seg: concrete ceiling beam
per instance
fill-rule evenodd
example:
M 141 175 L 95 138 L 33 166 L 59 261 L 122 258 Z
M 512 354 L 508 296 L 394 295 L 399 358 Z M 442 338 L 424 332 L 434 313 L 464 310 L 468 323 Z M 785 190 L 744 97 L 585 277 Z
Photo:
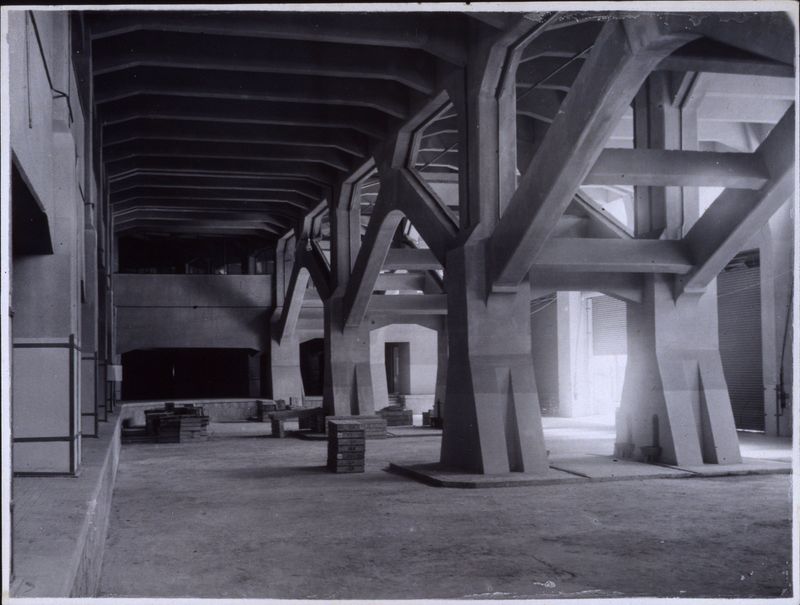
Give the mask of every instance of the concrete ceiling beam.
M 252 187 L 240 188 L 233 186 L 226 186 L 212 187 L 205 185 L 176 184 L 172 185 L 154 185 L 147 182 L 111 190 L 109 194 L 109 200 L 112 205 L 127 198 L 142 197 L 158 197 L 167 199 L 173 196 L 184 198 L 191 196 L 201 199 L 228 199 L 232 197 L 240 197 L 244 195 L 259 196 L 255 199 L 273 200 L 279 199 L 306 206 L 320 198 L 306 195 L 289 188 L 256 188 Z
M 623 239 L 603 238 L 551 238 L 542 249 L 533 267 L 570 271 L 626 273 L 661 273 L 686 274 L 691 270 L 693 265 L 687 249 L 682 242 L 669 240 Z
M 118 211 L 142 206 L 171 207 L 177 208 L 184 207 L 204 207 L 212 209 L 221 208 L 255 210 L 266 210 L 277 216 L 289 216 L 294 218 L 308 210 L 308 206 L 279 198 L 271 200 L 260 198 L 229 198 L 199 199 L 193 196 L 163 198 L 152 196 L 133 196 L 116 201 L 113 205 L 113 210 Z
M 441 294 L 419 294 L 417 295 L 371 295 L 369 299 L 369 314 L 423 315 L 447 315 L 447 295 Z
M 275 125 L 339 129 L 350 129 L 376 140 L 381 140 L 395 121 L 384 114 L 368 108 L 356 108 L 293 103 L 254 102 L 235 100 L 206 99 L 201 102 L 189 104 L 179 98 L 161 97 L 154 95 L 141 95 L 133 99 L 129 99 L 104 105 L 99 112 L 100 122 L 104 128 L 132 120 L 149 119 L 198 122 L 213 122 L 219 124 L 240 124 Z
M 231 235 L 249 235 L 274 237 L 280 234 L 279 231 L 264 224 L 257 226 L 251 226 L 235 221 L 229 224 L 225 224 L 218 221 L 202 222 L 179 222 L 172 220 L 162 220 L 150 218 L 132 221 L 115 230 L 117 232 L 134 231 L 157 231 L 178 234 L 208 234 Z
M 210 220 L 239 220 L 247 222 L 255 222 L 266 223 L 286 230 L 292 223 L 288 220 L 280 220 L 274 215 L 263 212 L 244 211 L 235 209 L 217 208 L 198 208 L 186 207 L 176 208 L 143 205 L 120 210 L 113 210 L 114 221 L 117 225 L 134 219 L 155 217 L 179 220 L 191 219 Z
M 625 185 L 665 187 L 670 186 L 726 187 L 748 189 L 759 189 L 769 179 L 769 172 L 758 155 L 747 153 L 725 153 L 673 150 L 643 149 L 605 149 L 584 180 L 583 185 Z
M 113 181 L 117 178 L 122 178 L 133 172 L 162 169 L 167 170 L 193 170 L 200 174 L 226 172 L 238 176 L 250 174 L 279 177 L 301 178 L 326 188 L 334 181 L 335 173 L 331 170 L 325 170 L 320 167 L 294 162 L 265 160 L 218 158 L 163 156 L 140 156 L 108 163 L 106 169 L 109 180 Z
M 581 71 L 566 98 L 559 113 L 520 180 L 519 184 L 489 241 L 489 253 L 491 261 L 490 282 L 493 287 L 517 286 L 525 277 L 559 219 L 600 154 L 609 137 L 644 81 L 663 58 L 682 45 L 693 39 L 697 35 L 670 32 L 668 23 L 649 16 L 627 21 L 610 21 L 605 25 Z
M 424 53 L 411 49 L 393 49 L 385 47 L 375 47 L 366 52 L 361 46 L 318 42 L 311 43 L 288 40 L 265 42 L 235 36 L 220 38 L 218 43 L 211 47 L 206 36 L 173 32 L 169 37 L 148 35 L 144 32 L 134 32 L 94 43 L 93 72 L 96 77 L 138 67 L 151 67 L 314 76 L 337 78 L 360 78 L 397 82 L 423 94 L 431 94 L 434 90 L 435 61 Z
M 596 291 L 629 302 L 640 303 L 642 299 L 643 275 L 635 273 L 608 273 L 568 271 L 564 271 L 542 268 L 534 266 L 529 275 L 532 299 L 538 298 L 561 291 Z
M 165 139 L 173 141 L 193 141 L 231 143 L 247 143 L 262 144 L 275 143 L 289 145 L 333 148 L 362 159 L 368 155 L 368 140 L 365 136 L 348 129 L 319 128 L 296 126 L 218 123 L 203 121 L 193 123 L 186 121 L 173 122 L 169 120 L 147 119 L 138 119 L 105 128 L 103 134 L 103 144 L 105 148 L 118 144 L 139 140 Z
M 749 59 L 732 59 L 724 57 L 715 57 L 702 54 L 695 55 L 675 55 L 665 58 L 657 68 L 664 71 L 713 73 L 762 76 L 776 76 L 790 79 L 794 74 L 794 68 L 790 65 L 757 58 Z
M 145 139 L 117 145 L 103 149 L 103 160 L 108 163 L 137 157 L 156 156 L 190 157 L 224 159 L 249 159 L 286 161 L 290 162 L 319 164 L 340 172 L 350 172 L 352 157 L 333 149 L 275 144 L 231 143 L 192 141 L 174 141 L 167 139 Z
M 690 28 L 712 40 L 792 66 L 796 59 L 794 46 L 791 42 L 794 38 L 794 27 L 788 12 L 765 12 L 758 13 L 718 13 L 705 15 L 699 20 L 692 16 L 673 17 L 676 21 L 681 18 L 685 23 L 685 27 Z
M 109 184 L 109 191 L 112 195 L 140 187 L 168 190 L 177 189 L 208 191 L 238 190 L 259 193 L 286 193 L 298 196 L 298 201 L 304 200 L 308 203 L 316 203 L 325 196 L 324 188 L 316 187 L 302 179 L 283 178 L 257 175 L 202 175 L 194 173 L 146 171 L 132 173 Z
M 409 108 L 409 89 L 397 83 L 353 78 L 311 78 L 303 76 L 267 76 L 257 73 L 203 72 L 195 70 L 156 69 L 136 69 L 117 72 L 111 77 L 96 77 L 94 98 L 97 106 L 145 94 L 186 98 L 230 99 L 250 101 L 296 102 L 339 106 L 370 107 L 400 119 L 407 117 Z M 190 73 L 193 77 L 185 77 L 184 72 Z
M 450 12 L 435 23 L 415 13 L 359 14 L 356 18 L 349 14 L 330 13 L 311 15 L 304 13 L 252 12 L 192 14 L 168 11 L 149 12 L 141 11 L 132 22 L 130 16 L 112 12 L 104 13 L 91 22 L 91 39 L 98 40 L 144 30 L 151 31 L 290 40 L 310 42 L 322 42 L 419 49 L 456 65 L 463 65 L 466 59 L 466 45 L 462 34 L 465 17 Z

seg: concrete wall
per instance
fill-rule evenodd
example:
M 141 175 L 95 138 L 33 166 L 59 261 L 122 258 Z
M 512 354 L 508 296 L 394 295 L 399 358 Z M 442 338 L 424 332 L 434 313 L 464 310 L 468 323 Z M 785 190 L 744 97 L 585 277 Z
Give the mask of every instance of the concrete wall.
M 388 405 L 385 359 L 385 343 L 397 342 L 409 344 L 408 380 L 401 390 L 406 407 L 417 413 L 429 410 L 433 404 L 436 386 L 437 364 L 437 331 L 414 324 L 393 324 L 372 331 L 370 335 L 370 348 L 373 388 L 375 395 L 375 409 L 378 410 Z
M 35 473 L 76 473 L 80 465 L 82 373 L 80 367 L 82 354 L 94 355 L 94 343 L 82 344 L 81 305 L 93 302 L 82 299 L 80 285 L 86 277 L 86 261 L 85 230 L 92 227 L 86 216 L 91 216 L 93 188 L 87 183 L 95 178 L 84 171 L 86 127 L 71 60 L 69 19 L 66 12 L 33 12 L 41 39 L 41 52 L 34 32 L 31 17 L 24 11 L 9 13 L 10 138 L 13 159 L 28 188 L 46 215 L 53 253 L 14 257 L 12 270 L 13 342 L 13 391 L 14 470 Z M 53 87 L 67 93 L 66 97 L 54 99 L 46 75 L 45 64 L 50 73 Z
M 268 336 L 270 307 L 272 303 L 270 275 L 142 275 L 116 274 L 113 279 L 117 317 L 117 350 L 120 354 L 130 350 L 153 348 L 247 348 L 263 350 Z

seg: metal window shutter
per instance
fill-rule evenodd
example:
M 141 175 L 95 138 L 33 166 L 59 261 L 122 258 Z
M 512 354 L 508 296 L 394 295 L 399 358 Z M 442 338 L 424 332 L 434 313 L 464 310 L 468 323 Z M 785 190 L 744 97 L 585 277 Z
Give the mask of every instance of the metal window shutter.
M 765 427 L 762 364 L 760 289 L 760 267 L 745 267 L 729 268 L 718 276 L 718 297 L 720 350 L 725 378 L 728 386 L 736 427 L 742 429 L 763 431 Z
M 626 311 L 626 304 L 622 301 L 606 296 L 592 297 L 592 317 L 593 355 L 616 355 L 627 354 Z

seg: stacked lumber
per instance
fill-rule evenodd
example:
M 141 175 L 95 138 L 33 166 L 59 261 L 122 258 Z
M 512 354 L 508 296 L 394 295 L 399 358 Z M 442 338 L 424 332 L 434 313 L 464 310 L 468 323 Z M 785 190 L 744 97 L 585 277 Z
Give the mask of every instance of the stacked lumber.
M 329 471 L 337 473 L 351 473 L 364 472 L 365 446 L 365 431 L 360 422 L 353 419 L 336 419 L 330 418 L 327 423 L 328 441 L 328 452 L 327 467 Z

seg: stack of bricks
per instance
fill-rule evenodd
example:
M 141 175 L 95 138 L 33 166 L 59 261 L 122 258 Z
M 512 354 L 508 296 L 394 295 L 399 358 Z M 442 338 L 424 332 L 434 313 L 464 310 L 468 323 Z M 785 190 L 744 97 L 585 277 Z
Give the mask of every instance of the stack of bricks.
M 365 430 L 358 421 L 350 419 L 329 419 L 327 424 L 328 434 L 328 456 L 327 467 L 329 471 L 337 473 L 351 473 L 364 472 L 365 446 Z

